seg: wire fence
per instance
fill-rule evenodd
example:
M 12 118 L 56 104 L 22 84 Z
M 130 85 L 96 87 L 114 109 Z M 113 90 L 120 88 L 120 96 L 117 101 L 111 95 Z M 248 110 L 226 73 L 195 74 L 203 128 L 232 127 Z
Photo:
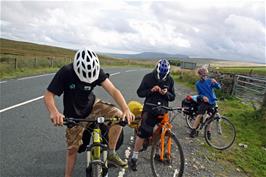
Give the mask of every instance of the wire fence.
M 22 69 L 39 68 L 50 67 L 48 68 L 56 67 L 60 67 L 68 63 L 72 63 L 72 59 L 71 58 L 63 57 L 56 57 L 58 58 L 52 57 L 45 57 L 41 58 L 33 57 L 11 57 L 13 58 L 7 57 L 0 57 L 0 68 L 1 72 L 7 72 Z

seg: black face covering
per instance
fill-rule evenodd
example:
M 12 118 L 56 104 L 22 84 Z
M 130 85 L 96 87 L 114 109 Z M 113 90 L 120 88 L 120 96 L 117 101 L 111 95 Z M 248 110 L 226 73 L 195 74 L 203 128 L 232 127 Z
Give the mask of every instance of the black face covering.
M 161 75 L 160 76 L 155 68 L 153 72 L 155 78 L 160 82 L 161 81 L 166 80 L 167 76 L 170 74 Z M 162 79 L 163 78 L 164 78 L 166 79 Z M 166 76 L 166 77 L 165 78 L 165 76 Z

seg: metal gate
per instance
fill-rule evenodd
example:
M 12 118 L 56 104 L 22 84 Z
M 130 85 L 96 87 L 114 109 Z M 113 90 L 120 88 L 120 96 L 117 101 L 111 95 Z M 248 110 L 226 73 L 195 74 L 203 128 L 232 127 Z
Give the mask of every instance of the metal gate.
M 238 97 L 247 101 L 257 102 L 261 104 L 263 100 L 263 99 L 266 95 L 266 77 L 252 77 L 241 75 L 235 75 L 234 81 L 233 90 L 232 92 L 234 96 Z

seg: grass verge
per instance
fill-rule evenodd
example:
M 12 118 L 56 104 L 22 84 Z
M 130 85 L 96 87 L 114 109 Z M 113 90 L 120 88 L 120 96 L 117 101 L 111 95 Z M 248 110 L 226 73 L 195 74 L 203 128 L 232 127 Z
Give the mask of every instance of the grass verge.
M 252 176 L 259 177 L 266 176 L 266 138 L 265 134 L 266 124 L 266 114 L 265 109 L 258 110 L 254 110 L 251 105 L 244 104 L 239 100 L 235 98 L 229 98 L 231 99 L 226 99 L 219 104 L 222 113 L 232 121 L 236 128 L 237 132 L 237 136 L 236 141 L 234 146 L 228 150 L 217 153 L 216 154 L 219 159 L 225 160 L 233 163 L 239 167 L 244 171 Z M 238 144 L 240 143 L 246 144 L 249 147 L 245 148 L 241 147 Z
M 54 67 L 52 68 L 46 67 L 42 68 L 20 68 L 16 70 L 12 70 L 3 72 L 0 72 L 0 80 L 4 80 L 8 79 L 19 78 L 28 76 L 32 76 L 37 75 L 51 73 L 55 72 L 59 70 L 59 67 Z M 109 65 L 103 64 L 102 67 L 129 67 L 140 68 L 138 67 L 147 68 L 151 68 L 154 66 L 151 64 L 133 64 L 121 63 L 123 62 L 111 65 Z
M 213 153 L 210 154 L 215 154 L 214 158 L 220 161 L 226 161 L 234 164 L 245 172 L 252 176 L 257 177 L 266 176 L 266 138 L 265 134 L 266 126 L 266 109 L 264 106 L 259 110 L 254 110 L 251 105 L 242 103 L 240 100 L 235 98 L 226 96 L 221 93 L 216 91 L 218 98 L 222 96 L 226 98 L 222 101 L 219 101 L 219 107 L 223 115 L 227 117 L 232 121 L 236 128 L 237 132 L 237 136 L 235 144 L 229 149 L 224 151 L 217 151 L 210 147 L 207 148 Z M 175 81 L 191 89 L 195 89 L 194 83 L 198 78 L 193 73 L 191 74 L 187 73 L 180 77 L 180 73 L 177 72 L 172 74 Z M 238 145 L 240 142 L 249 146 L 247 148 L 243 148 Z

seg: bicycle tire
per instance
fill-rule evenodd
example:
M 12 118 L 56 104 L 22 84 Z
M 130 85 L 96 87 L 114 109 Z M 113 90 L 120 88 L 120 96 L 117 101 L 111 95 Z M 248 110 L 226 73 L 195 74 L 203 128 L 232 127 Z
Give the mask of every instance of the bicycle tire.
M 160 142 L 160 135 L 158 135 L 154 138 L 151 151 L 151 159 L 150 159 L 152 171 L 154 177 L 163 177 L 161 176 L 167 177 L 167 173 L 165 173 L 161 170 L 163 169 L 157 169 L 157 164 L 161 163 L 164 169 L 169 173 L 169 170 L 165 169 L 165 164 L 164 166 L 163 162 L 157 162 L 159 161 L 155 160 L 156 152 L 157 147 Z M 168 131 L 166 137 L 171 138 L 172 140 L 172 144 L 176 145 L 177 151 L 178 151 L 176 155 L 175 156 L 179 156 L 175 159 L 177 159 L 179 167 L 178 172 L 178 177 L 182 177 L 184 171 L 184 167 L 185 161 L 183 152 L 182 147 L 180 143 L 176 137 L 172 132 Z M 168 162 L 168 166 L 169 168 L 172 164 L 171 163 L 173 162 Z M 173 174 L 176 174 L 176 170 L 177 169 L 173 170 Z M 172 155 L 171 157 L 174 157 L 172 154 L 174 154 L 172 151 L 171 156 Z M 162 173 L 160 176 L 159 172 L 163 172 Z M 169 169 L 173 169 L 172 167 Z M 172 175 L 170 176 L 175 176 L 173 175 Z M 166 140 L 165 142 L 167 142 Z M 171 165 L 169 165 L 170 163 Z
M 185 115 L 186 123 L 188 127 L 188 128 L 193 129 L 193 123 L 195 119 L 195 117 L 191 115 Z
M 98 162 L 94 163 L 91 163 L 92 167 L 91 169 L 92 175 L 90 176 L 95 177 L 102 177 L 102 171 L 103 173 L 102 165 Z
M 223 116 L 222 115 L 219 119 L 218 117 L 208 120 L 208 121 L 206 124 L 204 132 L 204 136 L 206 141 L 208 145 L 218 150 L 223 150 L 227 149 L 232 146 L 235 140 L 236 136 L 236 131 L 235 127 L 231 121 L 227 118 Z M 208 137 L 207 132 L 209 130 L 211 134 L 211 138 Z
M 91 174 L 92 176 L 91 167 L 92 166 L 90 166 L 86 168 L 86 177 L 92 177 Z

